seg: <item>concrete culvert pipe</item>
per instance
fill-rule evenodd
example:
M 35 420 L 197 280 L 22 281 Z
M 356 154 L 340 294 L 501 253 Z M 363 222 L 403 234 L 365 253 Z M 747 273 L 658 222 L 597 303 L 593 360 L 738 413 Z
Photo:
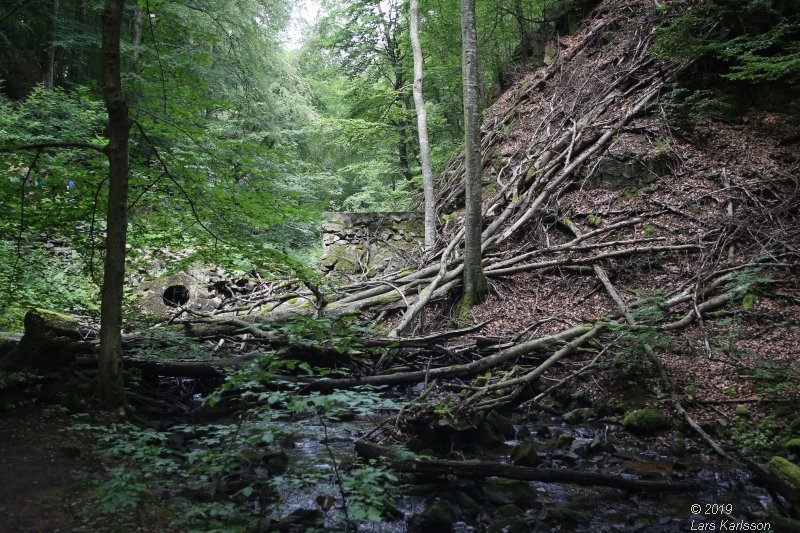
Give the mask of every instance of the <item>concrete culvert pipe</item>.
M 167 287 L 162 296 L 164 304 L 170 307 L 176 307 L 184 305 L 189 302 L 189 289 L 184 285 L 174 285 Z

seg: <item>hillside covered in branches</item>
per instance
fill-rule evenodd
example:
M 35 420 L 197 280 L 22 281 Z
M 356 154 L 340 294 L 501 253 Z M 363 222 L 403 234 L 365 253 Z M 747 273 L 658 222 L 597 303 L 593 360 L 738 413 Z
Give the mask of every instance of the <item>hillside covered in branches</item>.
M 289 2 L 136 3 L 108 0 L 105 9 L 61 0 L 16 4 L 0 15 L 0 37 L 14 45 L 0 55 L 1 286 L 0 404 L 3 499 L 11 530 L 434 531 L 586 531 L 789 530 L 800 528 L 800 219 L 800 9 L 790 2 L 608 0 L 388 2 L 362 0 L 315 3 L 316 20 L 298 21 Z M 285 45 L 298 24 L 302 26 L 299 49 Z

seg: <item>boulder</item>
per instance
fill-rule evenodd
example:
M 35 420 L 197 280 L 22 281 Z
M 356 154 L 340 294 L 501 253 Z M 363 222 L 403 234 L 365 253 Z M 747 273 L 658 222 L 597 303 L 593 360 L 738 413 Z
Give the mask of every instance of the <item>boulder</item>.
M 658 409 L 651 407 L 629 411 L 623 419 L 623 426 L 632 433 L 643 434 L 650 434 L 668 428 L 670 424 L 665 414 Z
M 779 456 L 773 456 L 767 465 L 767 471 L 775 485 L 786 498 L 795 506 L 800 505 L 800 467 L 784 458 Z
M 586 421 L 589 417 L 593 415 L 593 410 L 590 408 L 579 408 L 568 412 L 562 415 L 562 420 L 568 424 L 574 425 Z
M 497 520 L 489 524 L 487 531 L 489 533 L 527 533 L 532 530 L 531 525 L 522 517 L 517 516 L 498 520 Z
M 537 493 L 529 484 L 523 481 L 503 479 L 496 478 L 487 480 L 484 484 L 483 489 L 485 498 L 491 503 L 497 505 L 502 505 L 513 504 L 520 505 L 525 507 L 535 505 L 537 501 Z
M 491 411 L 487 416 L 486 420 L 493 428 L 507 439 L 512 439 L 515 437 L 516 433 L 515 427 L 509 418 L 504 416 L 496 411 Z
M 431 505 L 424 511 L 412 517 L 408 529 L 411 532 L 423 533 L 435 531 L 438 532 L 447 532 L 453 530 L 453 523 L 455 520 L 455 513 L 450 503 L 446 501 L 440 501 Z
M 512 450 L 510 456 L 511 460 L 514 465 L 523 466 L 535 467 L 539 462 L 538 454 L 535 448 L 532 444 L 525 443 L 516 445 Z

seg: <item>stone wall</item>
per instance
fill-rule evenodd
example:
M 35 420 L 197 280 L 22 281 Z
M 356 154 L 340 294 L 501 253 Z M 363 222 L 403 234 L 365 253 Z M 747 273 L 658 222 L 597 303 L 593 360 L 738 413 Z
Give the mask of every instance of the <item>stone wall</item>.
M 370 277 L 380 273 L 400 270 L 410 265 L 413 260 L 419 256 L 424 239 L 424 231 L 423 220 L 419 214 L 399 212 L 370 213 L 324 212 L 323 235 L 324 254 L 322 264 L 325 269 L 348 274 L 365 274 Z

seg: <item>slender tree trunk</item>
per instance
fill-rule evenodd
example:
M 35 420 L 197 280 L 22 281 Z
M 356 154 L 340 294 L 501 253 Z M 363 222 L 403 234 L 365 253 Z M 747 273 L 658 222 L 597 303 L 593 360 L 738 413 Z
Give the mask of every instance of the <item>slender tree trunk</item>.
M 521 0 L 516 0 L 514 8 L 515 14 L 515 18 L 517 22 L 520 40 L 520 45 L 523 63 L 527 62 L 531 56 L 531 44 L 529 39 L 523 10 Z
M 477 43 L 475 20 L 475 0 L 461 0 L 462 39 L 463 47 L 462 61 L 465 135 L 465 169 L 466 191 L 464 269 L 464 292 L 461 303 L 460 316 L 475 303 L 481 302 L 488 292 L 488 285 L 481 264 L 482 198 L 482 164 L 480 150 L 480 116 L 478 106 L 478 86 Z
M 408 118 L 405 116 L 408 109 L 405 98 L 401 97 L 399 105 L 400 109 L 400 117 L 397 122 L 397 133 L 398 137 L 397 144 L 397 154 L 400 159 L 400 171 L 403 175 L 403 179 L 408 181 L 413 179 L 414 175 L 411 172 L 411 165 L 408 158 L 408 146 L 406 143 L 406 137 L 408 134 Z M 398 70 L 395 80 L 395 91 L 404 91 L 405 83 L 403 76 Z M 398 65 L 396 68 L 399 69 Z
M 110 166 L 107 214 L 107 231 L 105 264 L 101 308 L 100 350 L 98 384 L 100 398 L 107 407 L 116 408 L 125 402 L 122 375 L 122 303 L 125 265 L 125 249 L 127 229 L 127 210 L 130 119 L 125 95 L 122 89 L 120 47 L 121 25 L 125 0 L 107 0 L 102 19 L 102 76 L 103 92 L 109 117 L 109 140 L 106 151 Z
M 84 81 L 85 69 L 84 65 L 85 61 L 84 45 L 80 40 L 76 46 L 74 64 L 67 79 L 76 84 L 80 84 Z M 83 27 L 86 22 L 87 8 L 87 0 L 81 0 L 77 6 L 77 11 L 75 17 L 79 27 Z
M 414 72 L 413 95 L 416 109 L 422 173 L 423 177 L 425 245 L 426 250 L 431 250 L 435 244 L 436 234 L 436 205 L 427 124 L 427 118 L 423 93 L 423 59 L 419 37 L 419 0 L 411 0 L 410 7 L 410 37 L 412 45 Z
M 52 6 L 53 12 L 51 13 L 48 25 L 48 46 L 45 61 L 45 67 L 43 70 L 43 84 L 47 90 L 54 90 L 55 70 L 55 66 L 56 46 L 55 42 L 57 37 L 56 32 L 56 19 L 59 9 L 59 0 L 54 0 Z

